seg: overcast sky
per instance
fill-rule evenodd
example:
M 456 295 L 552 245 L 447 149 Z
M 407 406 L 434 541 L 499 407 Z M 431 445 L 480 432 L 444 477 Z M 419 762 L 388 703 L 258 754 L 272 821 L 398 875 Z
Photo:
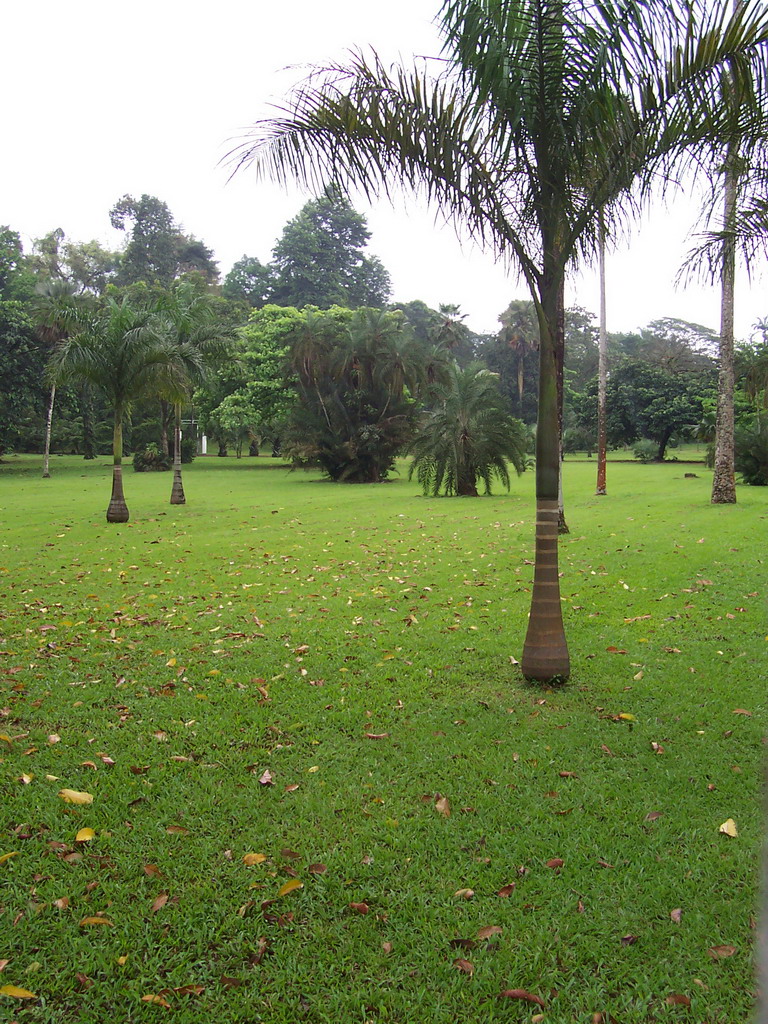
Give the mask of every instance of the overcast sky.
M 59 226 L 76 242 L 95 238 L 114 248 L 125 238 L 109 226 L 108 211 L 121 195 L 149 193 L 167 202 L 176 220 L 215 251 L 223 276 L 243 253 L 267 261 L 283 226 L 311 196 L 255 182 L 247 171 L 228 183 L 228 171 L 218 163 L 236 139 L 302 76 L 302 65 L 340 58 L 349 47 L 372 45 L 387 59 L 439 52 L 438 36 L 432 24 L 440 0 L 388 0 L 387 4 L 345 0 L 250 0 L 219 0 L 216 4 L 185 0 L 40 0 L 36 3 L 8 3 L 3 15 L 2 106 L 0 122 L 4 153 L 0 166 L 0 223 L 19 231 L 28 249 L 32 240 Z M 524 286 L 504 267 L 457 236 L 418 201 L 405 197 L 396 206 L 355 204 L 367 217 L 372 236 L 369 250 L 379 256 L 392 276 L 395 299 L 459 304 L 475 331 L 496 331 L 498 315 L 512 298 L 527 298 Z M 657 209 L 610 258 L 608 272 L 608 330 L 634 330 L 661 316 L 675 316 L 718 329 L 719 299 L 716 289 L 696 287 L 675 290 L 674 282 L 696 214 L 696 204 L 679 195 L 664 209 Z M 736 334 L 748 338 L 754 320 L 768 314 L 768 301 L 759 275 L 750 288 L 743 274 L 737 286 Z M 588 272 L 569 283 L 567 301 L 598 312 L 596 275 Z

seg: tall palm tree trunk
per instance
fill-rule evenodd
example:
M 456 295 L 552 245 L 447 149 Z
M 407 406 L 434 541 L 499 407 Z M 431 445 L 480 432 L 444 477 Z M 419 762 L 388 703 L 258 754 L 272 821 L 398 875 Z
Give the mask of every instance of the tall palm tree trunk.
M 564 367 L 565 345 L 565 281 L 563 277 L 559 290 L 558 301 L 557 323 L 555 338 L 558 414 L 558 534 L 566 534 L 570 532 L 565 516 L 562 472 L 564 459 L 563 442 L 564 398 Z
M 541 301 L 537 306 L 540 329 L 540 368 L 538 421 L 536 441 L 536 536 L 534 581 L 530 614 L 521 663 L 522 672 L 527 679 L 540 681 L 565 680 L 571 671 L 562 618 L 558 566 L 558 537 L 560 448 L 557 341 L 552 328 L 559 323 L 560 285 L 549 268 L 545 268 L 545 277 L 541 291 Z
M 607 319 L 606 296 L 606 271 L 605 262 L 606 244 L 605 221 L 602 209 L 598 215 L 598 250 L 600 305 L 598 345 L 598 394 L 597 417 L 597 470 L 596 495 L 601 496 L 606 495 L 607 477 L 607 425 L 606 421 L 607 369 Z
M 738 194 L 738 146 L 732 142 L 728 146 L 725 163 L 722 272 L 721 283 L 721 324 L 719 344 L 719 369 L 714 470 L 711 503 L 736 503 L 735 471 L 734 406 L 735 373 L 734 368 L 734 304 L 735 282 L 735 241 L 733 234 Z
M 112 493 L 106 516 L 108 522 L 127 522 L 129 518 L 129 511 L 124 497 L 122 475 L 122 456 L 123 446 L 122 425 L 123 409 L 116 405 L 114 415 L 113 442 L 113 462 Z
M 50 446 L 51 440 L 52 420 L 56 390 L 56 384 L 51 386 L 46 417 L 46 423 L 42 478 L 50 478 L 49 464 L 50 458 Z
M 175 505 L 181 505 L 185 504 L 185 497 L 182 479 L 181 456 L 181 404 L 177 402 L 174 405 L 174 439 L 173 462 L 173 482 L 170 500 L 170 504 Z

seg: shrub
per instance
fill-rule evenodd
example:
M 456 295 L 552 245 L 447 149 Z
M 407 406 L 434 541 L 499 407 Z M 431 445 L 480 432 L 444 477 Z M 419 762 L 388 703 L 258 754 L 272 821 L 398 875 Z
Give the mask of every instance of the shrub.
M 658 460 L 658 445 L 654 442 L 648 439 L 642 439 L 633 446 L 633 453 L 636 460 L 642 463 L 649 463 Z
M 132 462 L 134 471 L 138 472 L 155 471 L 166 471 L 171 469 L 172 463 L 171 457 L 161 452 L 156 443 L 150 443 L 144 448 L 134 454 Z
M 745 484 L 755 486 L 768 486 L 768 415 L 759 415 L 737 427 L 735 437 L 735 470 L 741 474 Z
M 197 441 L 195 437 L 183 437 L 181 444 L 181 462 L 184 464 L 191 464 L 197 454 Z

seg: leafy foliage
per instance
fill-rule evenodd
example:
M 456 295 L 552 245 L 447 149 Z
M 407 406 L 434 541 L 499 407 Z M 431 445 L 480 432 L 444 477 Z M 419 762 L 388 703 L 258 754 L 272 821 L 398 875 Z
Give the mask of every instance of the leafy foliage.
M 172 460 L 170 456 L 163 453 L 155 443 L 150 443 L 144 448 L 134 453 L 132 461 L 133 468 L 135 472 L 162 471 L 166 471 L 171 469 L 172 465 Z
M 768 486 L 768 415 L 762 413 L 742 422 L 736 428 L 735 439 L 736 443 L 735 464 L 736 471 L 741 474 L 745 483 L 754 486 Z
M 479 364 L 473 364 L 463 370 L 456 364 L 450 369 L 447 382 L 434 389 L 434 407 L 422 420 L 419 432 L 407 449 L 412 458 L 408 479 L 415 473 L 424 493 L 454 495 L 477 496 L 477 481 L 482 481 L 486 495 L 490 493 L 494 477 L 508 490 L 510 486 L 508 462 L 521 474 L 525 468 L 528 436 L 524 425 L 505 411 L 495 376 Z

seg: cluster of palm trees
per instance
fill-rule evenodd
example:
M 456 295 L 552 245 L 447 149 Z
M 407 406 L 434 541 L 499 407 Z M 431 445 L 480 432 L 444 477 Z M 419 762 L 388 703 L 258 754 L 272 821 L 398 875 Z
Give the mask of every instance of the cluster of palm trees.
M 433 77 L 425 67 L 387 69 L 376 56 L 353 55 L 347 63 L 315 70 L 273 118 L 258 123 L 233 156 L 237 167 L 250 165 L 279 180 L 296 179 L 316 192 L 331 182 L 381 195 L 400 182 L 420 192 L 510 261 L 529 286 L 539 322 L 540 368 L 536 462 L 536 561 L 532 605 L 522 662 L 525 677 L 542 680 L 567 678 L 571 666 L 562 622 L 558 572 L 557 539 L 563 356 L 564 279 L 567 267 L 593 254 L 604 224 L 616 223 L 687 166 L 711 167 L 736 142 L 746 149 L 764 135 L 768 17 L 759 0 L 743 0 L 732 14 L 728 0 L 612 0 L 592 5 L 576 0 L 444 0 L 440 17 L 445 43 L 439 70 Z
M 174 410 L 173 481 L 170 504 L 185 504 L 181 467 L 181 410 L 184 402 L 212 364 L 226 353 L 233 334 L 215 314 L 209 294 L 200 291 L 192 281 L 181 281 L 151 303 L 140 303 L 129 297 L 105 299 L 96 310 L 75 301 L 73 295 L 58 297 L 64 300 L 50 306 L 49 320 L 57 325 L 49 365 L 51 388 L 48 422 L 51 418 L 56 385 L 82 380 L 102 391 L 113 411 L 113 459 L 112 492 L 106 516 L 108 522 L 127 522 L 129 517 L 122 480 L 123 423 L 134 402 L 152 395 L 172 403 Z

